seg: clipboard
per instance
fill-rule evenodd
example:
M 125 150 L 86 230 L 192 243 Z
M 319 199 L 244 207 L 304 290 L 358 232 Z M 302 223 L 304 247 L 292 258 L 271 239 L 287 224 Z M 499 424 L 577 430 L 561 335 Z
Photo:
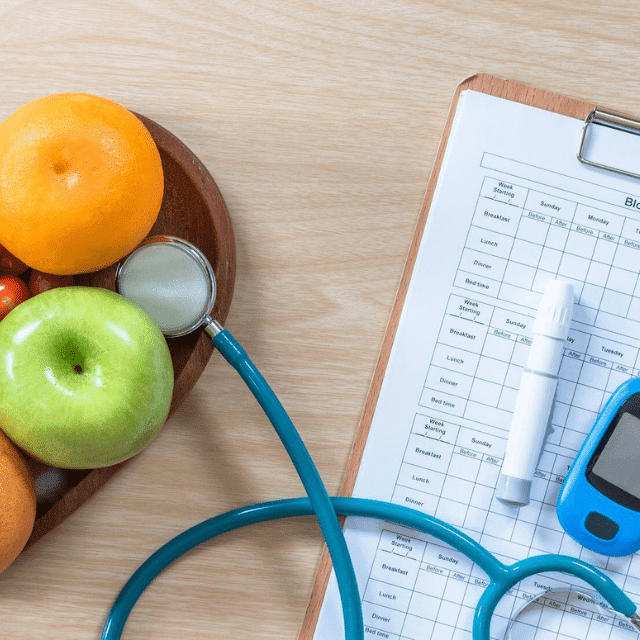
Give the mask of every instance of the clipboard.
M 414 234 L 377 363 L 363 413 L 348 463 L 344 481 L 340 491 L 340 496 L 351 496 L 354 488 L 398 326 L 412 276 L 418 252 L 436 188 L 460 96 L 464 91 L 471 90 L 585 121 L 580 138 L 576 142 L 576 161 L 598 168 L 640 179 L 640 174 L 622 168 L 600 163 L 588 157 L 586 145 L 590 127 L 604 126 L 640 136 L 640 122 L 628 116 L 600 109 L 593 103 L 532 87 L 518 82 L 506 80 L 480 72 L 464 80 L 456 88 L 428 184 Z M 320 561 L 309 602 L 298 640 L 312 640 L 314 635 L 332 569 L 330 557 L 325 547 Z

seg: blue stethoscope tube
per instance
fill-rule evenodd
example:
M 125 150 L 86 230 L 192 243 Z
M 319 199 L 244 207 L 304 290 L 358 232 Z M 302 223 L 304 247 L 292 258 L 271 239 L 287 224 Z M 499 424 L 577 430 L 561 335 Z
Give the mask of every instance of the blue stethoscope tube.
M 580 578 L 597 590 L 619 612 L 628 617 L 635 612 L 635 606 L 613 581 L 592 566 L 569 556 L 547 555 L 531 557 L 510 565 L 504 565 L 478 543 L 455 528 L 433 517 L 403 506 L 374 500 L 340 497 L 330 499 L 336 513 L 343 515 L 375 518 L 398 524 L 436 537 L 471 558 L 488 576 L 491 582 L 482 595 L 476 608 L 473 625 L 473 640 L 490 640 L 490 624 L 492 615 L 501 597 L 519 581 L 542 572 L 555 571 L 569 573 Z M 181 533 L 158 550 L 144 562 L 126 583 L 112 607 L 103 631 L 102 640 L 119 639 L 126 621 L 136 601 L 150 583 L 172 562 L 198 545 L 219 535 L 243 527 L 271 520 L 313 515 L 315 511 L 309 498 L 294 498 L 252 505 L 228 512 L 207 520 Z
M 500 599 L 517 583 L 529 576 L 544 572 L 564 572 L 582 579 L 598 591 L 616 611 L 627 617 L 635 617 L 636 606 L 613 581 L 591 565 L 569 556 L 544 555 L 527 558 L 510 565 L 503 564 L 483 547 L 462 532 L 436 518 L 406 507 L 379 501 L 351 498 L 329 497 L 314 464 L 286 412 L 262 376 L 229 332 L 220 328 L 218 333 L 213 332 L 213 344 L 242 377 L 270 419 L 294 463 L 309 497 L 276 501 L 248 506 L 225 513 L 205 521 L 176 536 L 147 559 L 126 583 L 113 605 L 103 629 L 102 640 L 119 640 L 128 617 L 138 598 L 154 578 L 177 558 L 201 543 L 223 533 L 253 524 L 282 518 L 317 515 L 331 555 L 343 605 L 345 636 L 348 640 L 361 640 L 364 636 L 361 604 L 352 564 L 336 514 L 382 519 L 434 536 L 465 554 L 486 573 L 490 580 L 477 605 L 473 625 L 473 640 L 489 640 L 491 618 Z
M 341 527 L 330 498 L 314 463 L 295 427 L 275 394 L 248 356 L 246 352 L 230 333 L 212 322 L 207 325 L 206 330 L 209 334 L 213 333 L 212 342 L 231 366 L 236 370 L 256 399 L 273 425 L 298 473 L 317 518 L 334 565 L 344 612 L 345 638 L 364 639 L 364 626 L 362 616 L 362 608 L 355 574 L 348 549 Z

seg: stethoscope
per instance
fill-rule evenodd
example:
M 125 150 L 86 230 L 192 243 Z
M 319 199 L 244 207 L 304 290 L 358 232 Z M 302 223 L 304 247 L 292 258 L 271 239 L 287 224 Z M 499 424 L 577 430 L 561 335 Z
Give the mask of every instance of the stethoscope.
M 218 515 L 187 530 L 168 542 L 145 561 L 127 582 L 114 602 L 103 629 L 102 640 L 116 640 L 120 638 L 127 619 L 138 598 L 154 578 L 176 559 L 199 544 L 220 534 L 253 524 L 275 519 L 313 515 L 317 517 L 331 557 L 342 604 L 346 640 L 362 640 L 364 636 L 362 608 L 355 574 L 338 515 L 381 519 L 431 535 L 463 553 L 487 574 L 489 581 L 476 607 L 473 624 L 473 640 L 490 640 L 491 619 L 500 600 L 518 583 L 528 577 L 545 572 L 562 572 L 583 580 L 601 595 L 604 602 L 598 601 L 597 594 L 586 591 L 582 595 L 606 611 L 608 606 L 626 618 L 640 632 L 640 618 L 635 605 L 611 579 L 590 564 L 572 557 L 552 554 L 530 557 L 509 565 L 503 564 L 485 548 L 458 529 L 436 518 L 407 507 L 373 500 L 341 497 L 329 497 L 310 455 L 282 405 L 246 353 L 230 333 L 211 317 L 216 294 L 215 275 L 204 254 L 193 245 L 181 239 L 169 236 L 155 236 L 149 238 L 118 265 L 116 273 L 116 291 L 143 308 L 158 324 L 166 336 L 180 336 L 202 328 L 212 338 L 212 343 L 243 379 L 269 418 L 291 458 L 307 493 L 307 498 L 289 499 L 252 505 Z M 558 591 L 542 593 L 525 605 L 512 619 L 505 637 L 513 639 L 518 637 L 518 624 L 523 623 L 532 606 L 564 602 L 576 592 Z

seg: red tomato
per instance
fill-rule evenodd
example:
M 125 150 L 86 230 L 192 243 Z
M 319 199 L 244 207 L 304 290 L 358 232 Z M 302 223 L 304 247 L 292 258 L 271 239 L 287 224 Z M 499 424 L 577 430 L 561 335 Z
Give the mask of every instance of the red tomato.
M 12 254 L 5 248 L 3 246 L 0 256 L 0 272 L 4 274 L 21 275 L 28 269 L 27 265 Z
M 9 312 L 21 303 L 27 300 L 30 296 L 29 290 L 27 286 L 21 279 L 16 276 L 10 275 L 0 277 L 0 320 L 4 318 Z
M 29 288 L 33 296 L 48 290 L 61 287 L 71 286 L 74 281 L 74 275 L 54 275 L 41 272 L 34 269 L 31 273 L 29 280 Z

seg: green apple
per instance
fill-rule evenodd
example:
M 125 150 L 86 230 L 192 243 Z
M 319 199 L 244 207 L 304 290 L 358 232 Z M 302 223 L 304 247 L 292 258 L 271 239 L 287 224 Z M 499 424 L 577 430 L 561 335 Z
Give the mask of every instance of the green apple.
M 13 309 L 0 323 L 0 429 L 21 448 L 33 457 L 55 467 L 85 469 L 111 465 L 133 456 L 149 443 L 162 427 L 168 415 L 173 389 L 173 366 L 166 340 L 155 321 L 141 308 L 118 294 L 105 289 L 79 286 L 53 289 L 34 296 Z

